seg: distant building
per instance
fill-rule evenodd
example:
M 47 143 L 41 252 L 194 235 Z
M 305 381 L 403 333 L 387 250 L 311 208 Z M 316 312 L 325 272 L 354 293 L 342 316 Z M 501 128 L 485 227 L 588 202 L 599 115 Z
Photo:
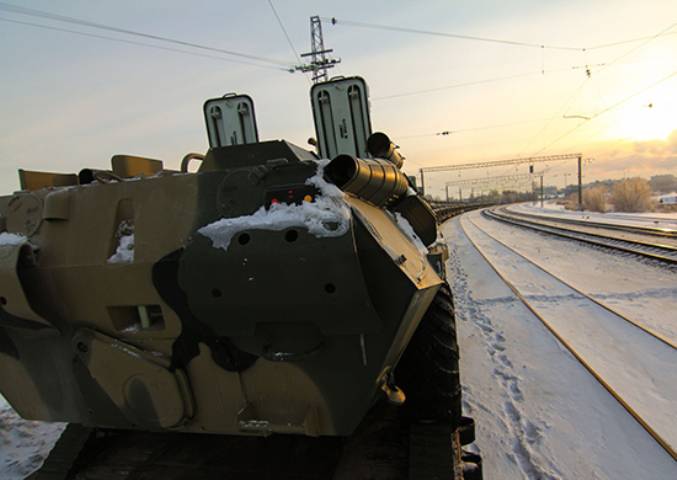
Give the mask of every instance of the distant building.
M 677 204 L 677 192 L 673 192 L 668 194 L 659 196 L 658 198 L 658 202 L 659 204 L 668 205 L 673 205 Z
M 666 174 L 662 175 L 656 175 L 651 177 L 650 181 L 650 185 L 653 191 L 659 193 L 665 193 L 674 192 L 677 187 L 677 177 L 671 174 Z

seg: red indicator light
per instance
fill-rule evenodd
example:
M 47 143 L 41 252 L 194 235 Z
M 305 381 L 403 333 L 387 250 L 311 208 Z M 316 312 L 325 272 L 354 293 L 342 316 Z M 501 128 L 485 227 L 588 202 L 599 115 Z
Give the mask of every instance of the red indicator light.
M 272 198 L 270 204 L 271 202 L 271 205 L 279 204 L 280 203 L 278 199 L 276 198 Z

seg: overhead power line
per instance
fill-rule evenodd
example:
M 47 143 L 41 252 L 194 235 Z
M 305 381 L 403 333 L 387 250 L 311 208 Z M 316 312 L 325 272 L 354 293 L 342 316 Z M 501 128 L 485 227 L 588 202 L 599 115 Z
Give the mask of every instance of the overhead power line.
M 529 72 L 505 76 L 497 77 L 460 83 L 425 89 L 377 97 L 372 97 L 371 100 L 376 101 L 392 99 L 437 92 L 445 90 L 483 84 L 490 83 L 537 75 L 541 75 L 542 71 L 534 72 L 536 71 Z M 563 69 L 549 70 L 548 73 L 558 71 L 569 70 L 569 68 Z
M 568 110 L 568 109 L 580 92 L 585 86 L 590 79 L 590 77 L 586 77 L 567 99 L 562 104 L 560 108 L 558 109 L 556 114 L 551 117 L 545 123 L 536 134 L 529 138 L 529 139 L 525 146 L 521 149 L 518 155 L 519 156 L 532 145 L 534 141 L 546 132 L 555 119 L 561 118 L 562 114 Z
M 677 28 L 677 23 L 674 23 L 669 26 L 665 28 L 653 35 L 646 37 L 642 39 L 642 43 L 628 50 L 615 58 L 609 62 L 604 64 L 598 71 L 601 71 L 616 63 L 622 59 L 642 48 L 643 48 L 650 43 L 659 38 L 670 33 L 676 26 Z
M 514 158 L 505 160 L 476 162 L 461 164 L 447 165 L 419 168 L 420 178 L 420 187 L 423 192 L 425 191 L 425 173 L 438 172 L 445 172 L 472 169 L 496 167 L 512 165 L 531 164 L 530 173 L 532 173 L 533 164 L 538 163 L 568 160 L 574 159 L 578 160 L 578 177 L 579 181 L 578 186 L 579 200 L 579 204 L 583 203 L 581 199 L 582 186 L 581 182 L 582 174 L 581 166 L 582 162 L 582 153 L 571 153 L 567 154 L 534 156 L 523 158 Z
M 336 25 L 340 24 L 355 27 L 399 32 L 451 38 L 474 41 L 509 45 L 532 48 L 557 50 L 580 51 L 585 50 L 579 47 L 552 45 L 503 39 L 444 32 L 413 28 L 379 24 L 339 19 L 332 17 L 322 17 L 323 21 Z
M 591 73 L 590 69 L 597 66 L 602 67 L 606 67 L 616 62 L 620 57 L 608 63 L 601 63 L 593 65 L 576 65 L 569 67 L 556 68 L 547 70 L 532 71 L 510 75 L 470 81 L 430 88 L 376 97 L 371 97 L 370 100 L 377 101 L 420 95 L 458 88 L 485 84 L 510 80 L 533 76 L 542 76 L 547 74 L 558 73 L 575 70 L 586 69 L 586 80 L 591 77 Z M 552 119 L 557 117 L 548 117 Z
M 653 35 L 637 37 L 618 41 L 588 46 L 552 45 L 545 43 L 529 42 L 480 36 L 468 35 L 449 32 L 443 32 L 424 29 L 379 24 L 349 20 L 341 19 L 334 17 L 321 17 L 323 21 L 335 25 L 344 25 L 354 27 L 398 32 L 459 39 L 465 40 L 509 45 L 521 47 L 542 49 L 585 52 L 586 51 L 602 49 L 657 38 Z
M 268 3 L 287 41 L 298 63 L 302 63 L 301 57 L 294 46 L 292 41 L 278 13 L 273 4 L 272 0 L 268 0 Z
M 671 30 L 677 26 L 677 22 L 652 35 L 638 39 L 642 43 L 626 51 L 608 62 L 603 63 L 596 72 L 598 73 L 617 63 L 622 59 L 635 52 L 643 48 L 653 41 L 662 36 L 669 34 Z M 591 78 L 588 70 L 588 76 L 574 92 L 571 96 L 563 105 L 558 114 L 554 115 L 553 119 L 557 117 L 561 114 L 566 115 L 570 107 Z M 529 141 L 528 145 L 531 145 L 535 139 L 545 132 L 552 122 L 550 121 Z M 533 155 L 540 153 L 564 137 L 563 136 L 556 139 L 546 146 L 533 153 Z M 573 128 L 570 133 L 576 130 L 582 123 Z
M 501 124 L 497 124 L 482 126 L 457 129 L 449 129 L 431 133 L 420 134 L 401 136 L 395 136 L 394 138 L 398 139 L 419 138 L 423 137 L 442 136 L 447 137 L 455 134 L 469 132 L 502 128 L 526 124 L 544 121 L 544 119 L 540 119 L 519 121 Z
M 17 14 L 47 19 L 72 24 L 145 38 L 208 51 L 244 58 L 291 68 L 288 62 L 278 60 L 236 51 L 204 45 L 159 35 L 145 33 L 89 21 L 77 18 L 19 6 L 2 2 L 0 2 L 0 10 Z
M 451 180 L 446 182 L 446 186 L 462 186 L 483 184 L 490 183 L 504 183 L 504 181 L 512 182 L 524 180 L 530 180 L 535 176 L 539 176 L 542 172 L 535 173 L 504 175 L 485 177 L 481 177 L 466 179 Z
M 619 41 L 596 45 L 586 48 L 588 51 L 606 48 L 618 46 L 642 41 L 655 39 L 658 36 L 654 35 L 643 36 Z M 677 34 L 677 32 L 668 32 L 664 35 L 673 35 Z M 673 24 L 668 30 L 674 28 L 675 24 Z
M 191 56 L 212 59 L 230 63 L 234 63 L 247 65 L 279 71 L 290 72 L 287 68 L 272 65 L 262 64 L 220 56 L 184 50 L 147 43 L 113 37 L 52 26 L 4 18 L 0 16 L 0 21 L 55 31 L 104 40 L 121 43 L 173 52 Z
M 593 115 L 588 119 L 581 122 L 574 127 L 558 137 L 554 140 L 536 152 L 533 155 L 543 152 L 584 125 L 609 112 L 610 111 L 615 109 L 637 96 L 671 79 L 677 75 L 677 70 L 672 72 L 672 73 L 645 87 L 604 108 Z
M 569 154 L 549 155 L 517 158 L 505 160 L 477 162 L 462 164 L 436 166 L 432 167 L 425 167 L 419 170 L 426 173 L 433 172 L 439 172 L 491 167 L 524 164 L 528 164 L 566 160 L 575 159 L 582 157 L 582 153 L 573 153 Z
M 303 63 L 301 57 L 295 47 L 276 9 L 273 4 L 272 0 L 268 0 L 268 3 L 276 19 L 278 24 L 284 35 L 299 65 Z M 312 83 L 310 79 L 306 76 L 309 83 Z

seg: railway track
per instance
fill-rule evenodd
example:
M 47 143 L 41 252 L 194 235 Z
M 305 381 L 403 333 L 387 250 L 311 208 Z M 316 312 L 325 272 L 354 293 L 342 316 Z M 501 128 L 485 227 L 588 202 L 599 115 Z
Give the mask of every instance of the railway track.
M 660 408 L 662 401 L 670 401 L 677 393 L 675 385 L 676 376 L 670 367 L 677 359 L 677 350 L 674 343 L 577 289 L 489 234 L 466 216 L 459 221 L 463 232 L 479 253 L 521 302 L 621 405 L 673 459 L 677 461 L 677 421 Z M 537 284 L 547 295 L 539 295 Z M 471 234 L 466 222 L 470 222 L 473 230 Z
M 558 217 L 547 215 L 541 215 L 534 213 L 519 212 L 514 210 L 502 209 L 512 215 L 527 218 L 532 218 L 568 224 L 577 225 L 600 229 L 620 231 L 667 238 L 677 238 L 677 230 L 670 228 L 648 226 L 630 225 L 626 225 L 603 222 Z
M 441 223 L 453 217 L 469 211 L 492 206 L 494 203 L 475 203 L 455 205 L 450 205 L 446 203 L 432 203 L 431 206 L 437 217 L 439 222 Z
M 597 299 L 574 286 L 572 283 L 565 280 L 560 276 L 554 274 L 532 259 L 512 247 L 487 231 L 478 226 L 472 219 L 470 222 L 487 236 L 527 262 L 546 274 L 557 279 L 558 281 L 585 298 L 601 307 L 612 314 L 624 320 L 635 327 L 641 330 L 674 349 L 677 349 L 677 342 L 641 323 L 628 317 L 620 312 L 615 308 Z
M 636 255 L 666 264 L 677 265 L 677 246 L 646 241 L 623 239 L 597 233 L 585 232 L 568 227 L 554 226 L 559 220 L 549 219 L 549 223 L 524 218 L 508 213 L 503 209 L 486 209 L 481 212 L 486 217 L 509 224 L 522 227 L 560 237 L 575 240 L 583 243 Z

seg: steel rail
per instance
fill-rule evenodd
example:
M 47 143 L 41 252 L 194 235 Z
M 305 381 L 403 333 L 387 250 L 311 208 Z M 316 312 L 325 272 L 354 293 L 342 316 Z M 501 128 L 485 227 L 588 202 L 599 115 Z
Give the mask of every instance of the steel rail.
M 575 230 L 545 225 L 541 223 L 522 219 L 517 219 L 504 214 L 500 214 L 490 210 L 483 210 L 482 214 L 497 221 L 520 226 L 537 231 L 602 247 L 641 256 L 664 263 L 671 264 L 677 264 L 677 257 L 667 256 L 662 254 L 616 244 L 596 239 L 594 238 L 601 238 L 615 242 L 637 245 L 658 250 L 666 250 L 670 253 L 675 253 L 670 249 L 664 248 L 664 246 L 628 240 L 624 240 L 597 234 L 580 232 Z
M 626 232 L 671 238 L 677 238 L 677 230 L 673 229 L 647 226 L 640 226 L 613 224 L 602 222 L 580 220 L 569 218 L 563 218 L 522 212 L 518 212 L 513 210 L 502 209 L 507 214 L 530 218 L 536 218 L 551 221 L 557 223 L 565 223 L 604 229 L 624 231 Z M 676 250 L 677 247 L 671 247 Z
M 437 204 L 432 203 L 431 207 L 438 219 L 439 223 L 442 223 L 449 219 L 468 211 L 484 208 L 494 204 L 488 203 L 469 204 L 459 205 Z
M 560 222 L 558 218 L 552 218 L 545 216 L 538 216 L 534 215 L 533 217 L 543 219 L 541 222 L 529 219 L 531 215 L 512 211 L 502 207 L 499 212 L 494 211 L 497 215 L 501 215 L 508 218 L 512 218 L 518 221 L 529 222 L 549 228 L 553 228 L 576 233 L 615 241 L 631 243 L 645 247 L 665 250 L 669 252 L 677 252 L 677 246 L 634 239 L 626 239 L 603 234 L 584 231 L 551 224 L 564 223 L 574 223 L 572 222 Z M 604 226 L 587 225 L 584 221 L 580 226 L 588 226 L 591 228 L 608 229 Z M 641 234 L 640 232 L 632 232 L 628 230 L 624 230 L 626 233 Z M 610 230 L 622 230 L 618 229 L 610 228 Z M 671 237 L 671 235 L 666 236 Z
M 622 319 L 669 346 L 677 350 L 677 342 L 652 329 L 637 322 L 631 319 L 609 306 L 591 296 L 560 277 L 554 274 L 533 260 L 528 257 L 476 224 L 471 218 L 469 222 L 484 234 L 510 251 L 528 262 L 547 275 L 553 278 L 557 281 L 565 285 L 569 288 L 612 314 Z
M 629 405 L 615 389 L 607 382 L 603 378 L 573 347 L 531 304 L 521 293 L 513 283 L 509 281 L 505 275 L 489 260 L 489 258 L 479 245 L 473 241 L 472 237 L 468 234 L 461 218 L 459 223 L 464 234 L 469 240 L 477 251 L 483 258 L 497 275 L 510 289 L 520 301 L 557 339 L 581 364 L 619 403 L 649 434 L 673 459 L 677 461 L 677 453 L 674 448 L 657 433 L 639 414 L 633 407 Z

